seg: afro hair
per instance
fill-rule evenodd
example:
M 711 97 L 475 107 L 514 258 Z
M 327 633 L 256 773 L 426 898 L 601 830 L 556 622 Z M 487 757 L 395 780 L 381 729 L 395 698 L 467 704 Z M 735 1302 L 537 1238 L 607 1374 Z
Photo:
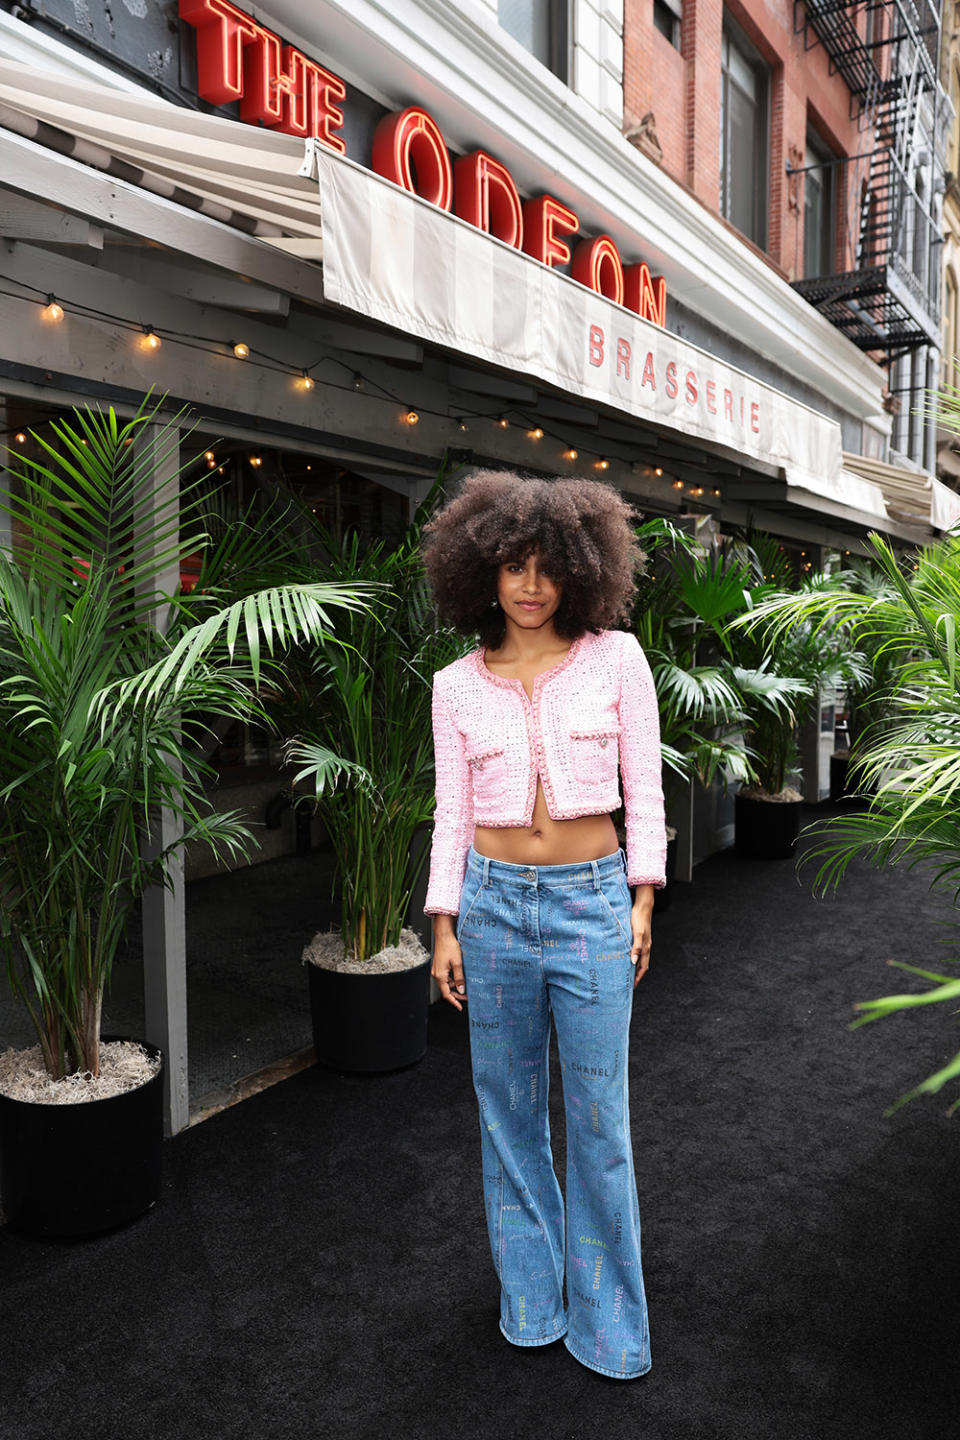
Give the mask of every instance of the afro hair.
M 459 494 L 445 505 L 425 528 L 424 561 L 442 620 L 466 636 L 477 634 L 483 646 L 496 650 L 503 642 L 506 621 L 496 601 L 499 566 L 524 559 L 537 550 L 550 577 L 564 586 L 554 623 L 558 634 L 569 639 L 610 627 L 629 616 L 636 574 L 644 558 L 634 531 L 636 516 L 613 486 L 582 478 L 541 479 L 506 471 L 478 470 L 466 480 Z

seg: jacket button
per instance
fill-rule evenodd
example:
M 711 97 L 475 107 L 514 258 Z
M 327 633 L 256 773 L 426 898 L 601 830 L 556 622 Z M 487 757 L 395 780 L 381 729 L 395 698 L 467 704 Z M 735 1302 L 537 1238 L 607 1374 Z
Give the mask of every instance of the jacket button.
M 608 743 L 607 737 L 600 737 L 599 743 L 601 748 L 605 748 Z

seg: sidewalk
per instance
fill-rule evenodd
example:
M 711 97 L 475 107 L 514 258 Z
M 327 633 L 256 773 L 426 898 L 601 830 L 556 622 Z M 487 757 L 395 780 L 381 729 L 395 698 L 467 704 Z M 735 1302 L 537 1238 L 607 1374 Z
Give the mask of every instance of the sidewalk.
M 541 1436 L 546 1440 L 894 1440 L 939 1440 L 955 1431 L 960 1397 L 960 1262 L 953 1236 L 960 1193 L 960 1117 L 945 1118 L 946 1100 L 919 1101 L 885 1120 L 884 1107 L 956 1050 L 959 1034 L 948 1013 L 905 1016 L 850 1033 L 851 1003 L 909 986 L 883 963 L 891 954 L 926 964 L 960 952 L 946 901 L 930 899 L 918 875 L 855 870 L 836 901 L 815 902 L 788 862 L 746 863 L 724 854 L 707 862 L 655 926 L 653 969 L 638 991 L 633 1030 L 632 1109 L 655 1367 L 638 1383 L 611 1382 L 581 1368 L 563 1348 L 514 1350 L 497 1333 L 497 1298 L 483 1221 L 476 1114 L 462 1018 L 434 1007 L 428 1058 L 409 1072 L 359 1079 L 309 1069 L 167 1142 L 163 1202 L 129 1229 L 80 1245 L 41 1244 L 0 1231 L 3 1432 L 22 1440 L 95 1434 L 102 1440 L 361 1440 Z M 563 1152 L 559 1083 L 554 1076 L 555 1136 Z

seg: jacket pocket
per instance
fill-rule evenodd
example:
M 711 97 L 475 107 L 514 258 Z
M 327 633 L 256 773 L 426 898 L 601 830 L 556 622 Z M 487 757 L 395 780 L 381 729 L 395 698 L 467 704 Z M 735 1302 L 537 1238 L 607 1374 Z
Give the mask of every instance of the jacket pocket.
M 573 774 L 578 783 L 588 787 L 608 785 L 618 780 L 619 768 L 619 743 L 620 726 L 604 721 L 593 727 L 579 728 L 571 731 L 571 753 Z
M 509 769 L 504 746 L 483 745 L 467 754 L 466 759 L 471 772 L 475 805 L 482 813 L 486 807 L 496 806 L 501 802 L 508 787 Z

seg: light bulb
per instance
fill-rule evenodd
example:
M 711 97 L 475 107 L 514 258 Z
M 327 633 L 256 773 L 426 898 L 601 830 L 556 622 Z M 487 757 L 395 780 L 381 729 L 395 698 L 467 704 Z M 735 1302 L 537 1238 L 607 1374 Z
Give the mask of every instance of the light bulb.
M 544 432 L 539 426 L 532 429 L 528 432 L 529 438 L 536 440 L 543 438 Z
M 208 450 L 205 454 L 205 459 L 209 462 L 215 461 L 215 454 L 212 450 Z
M 54 323 L 60 322 L 64 317 L 64 311 L 53 295 L 49 295 L 47 304 L 44 308 L 42 313 L 47 320 Z
M 594 468 L 603 471 L 607 470 L 609 467 L 609 461 L 604 457 L 600 457 L 594 464 Z
M 420 417 L 417 411 L 411 409 L 404 415 L 404 422 L 411 426 L 418 425 Z
M 672 487 L 676 490 L 683 490 L 683 482 L 679 480 L 672 481 Z
M 364 386 L 363 377 L 358 373 L 354 374 L 352 384 L 354 391 L 359 392 L 363 390 Z
M 235 342 L 232 347 L 235 357 L 239 359 L 245 359 L 249 357 L 250 353 L 249 346 L 243 342 Z
M 263 462 L 262 457 L 258 455 L 250 456 L 250 465 L 256 468 L 261 467 Z
M 21 444 L 21 445 L 26 443 L 27 435 L 21 431 L 17 433 L 16 438 L 17 443 Z
M 510 421 L 505 417 L 503 416 L 498 419 L 496 423 L 502 429 L 509 428 Z
M 302 375 L 300 382 L 302 388 L 306 391 L 311 391 L 315 386 L 315 381 L 305 369 Z
M 150 326 L 145 326 L 144 329 L 142 343 L 143 348 L 153 351 L 158 350 L 162 344 L 161 338 L 156 333 Z
M 571 446 L 566 449 L 564 453 L 564 458 L 570 461 L 575 461 L 578 457 L 578 450 L 574 447 Z
M 655 467 L 654 472 L 655 476 L 662 477 L 663 473 L 662 467 Z
M 467 424 L 464 420 L 461 420 L 458 425 L 459 431 L 463 432 L 467 432 L 469 428 Z

